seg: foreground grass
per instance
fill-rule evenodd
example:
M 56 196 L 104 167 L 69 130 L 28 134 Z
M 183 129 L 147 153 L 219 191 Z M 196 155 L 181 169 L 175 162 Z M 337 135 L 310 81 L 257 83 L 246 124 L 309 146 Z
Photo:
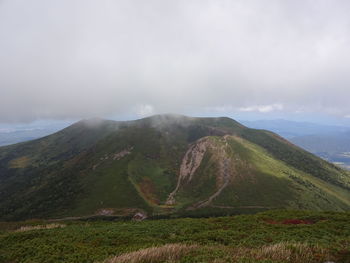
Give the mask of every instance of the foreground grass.
M 125 221 L 113 222 L 64 222 L 65 227 L 49 228 L 35 228 L 35 222 L 29 223 L 33 227 L 23 232 L 15 231 L 28 224 L 26 223 L 0 224 L 0 262 L 109 262 L 236 262 L 323 262 L 327 261 L 342 262 L 350 262 L 350 213 L 301 212 L 271 211 L 254 215 L 244 215 L 228 217 L 193 219 L 190 218 L 136 222 Z M 45 225 L 41 221 L 38 225 Z
M 303 263 L 322 262 L 327 261 L 332 258 L 332 255 L 325 249 L 319 247 L 296 243 L 290 243 L 286 242 L 272 245 L 266 245 L 259 248 L 248 248 L 238 247 L 232 248 L 218 245 L 210 246 L 185 245 L 181 244 L 170 244 L 143 249 L 133 252 L 127 253 L 108 259 L 102 263 L 141 263 L 172 262 L 244 262 L 284 262 Z
M 174 261 L 178 260 L 182 257 L 192 251 L 196 250 L 199 246 L 194 245 L 170 244 L 165 245 L 153 247 L 143 249 L 133 252 L 127 253 L 107 259 L 104 263 L 130 263 L 149 262 L 153 262 Z

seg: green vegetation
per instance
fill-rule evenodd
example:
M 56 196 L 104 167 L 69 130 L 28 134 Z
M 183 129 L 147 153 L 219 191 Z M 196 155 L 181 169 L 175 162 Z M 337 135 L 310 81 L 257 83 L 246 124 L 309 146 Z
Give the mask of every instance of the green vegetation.
M 173 256 L 173 262 L 263 262 L 275 263 L 288 262 L 292 263 L 333 261 L 338 262 L 350 262 L 350 213 L 320 212 L 286 211 L 270 211 L 253 215 L 242 215 L 230 217 L 204 218 L 199 219 L 187 218 L 160 220 L 148 220 L 140 222 L 128 221 L 109 222 L 105 221 L 69 221 L 57 223 L 40 221 L 9 223 L 0 223 L 0 262 L 23 262 L 49 263 L 64 262 L 68 263 L 79 262 L 100 262 L 117 256 L 121 262 L 165 262 Z M 17 232 L 23 226 L 27 227 Z
M 156 161 L 144 158 L 141 154 L 138 154 L 135 159 L 129 162 L 128 169 L 129 177 L 136 187 L 140 193 L 146 200 L 150 200 L 151 204 L 158 204 L 164 203 L 168 195 L 173 190 L 169 187 L 174 184 L 174 178 L 171 174 L 167 174 L 164 169 L 162 169 Z

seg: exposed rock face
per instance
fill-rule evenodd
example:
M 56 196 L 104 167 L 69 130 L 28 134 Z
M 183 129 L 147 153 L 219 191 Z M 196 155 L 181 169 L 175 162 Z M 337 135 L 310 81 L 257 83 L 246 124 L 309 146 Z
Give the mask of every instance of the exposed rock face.
M 139 212 L 137 213 L 133 216 L 132 220 L 137 221 L 141 221 L 146 219 L 147 217 L 147 215 L 145 213 Z
M 92 170 L 96 170 L 100 164 L 109 159 L 112 159 L 117 161 L 130 154 L 132 153 L 133 147 L 130 147 L 128 148 L 116 153 L 108 155 L 107 154 L 103 157 L 100 158 L 100 161 L 92 166 Z
M 233 159 L 229 156 L 227 151 L 228 147 L 228 143 L 227 141 L 231 136 L 226 135 L 220 138 L 220 142 L 212 145 L 211 150 L 213 151 L 215 160 L 218 165 L 218 172 L 216 175 L 216 191 L 210 196 L 206 199 L 199 202 L 190 207 L 189 209 L 193 209 L 205 207 L 210 206 L 215 198 L 219 196 L 224 189 L 228 186 L 232 179 L 236 175 L 235 168 L 235 163 Z
M 130 147 L 130 148 L 122 150 L 123 151 L 114 154 L 113 159 L 114 160 L 119 160 L 125 156 L 131 153 L 131 152 L 133 148 L 134 147 Z
M 97 213 L 99 215 L 106 216 L 113 215 L 114 211 L 113 209 L 105 208 L 104 209 L 100 209 Z
M 200 139 L 190 146 L 185 155 L 183 159 L 180 167 L 180 171 L 176 188 L 173 192 L 171 192 L 166 202 L 167 205 L 171 205 L 175 204 L 175 196 L 178 191 L 180 187 L 183 183 L 192 179 L 195 172 L 200 165 L 203 159 L 204 155 L 207 150 L 207 148 L 210 143 L 209 137 L 205 137 Z
M 193 176 L 200 165 L 203 159 L 205 153 L 209 150 L 214 153 L 215 161 L 218 165 L 219 170 L 216 176 L 216 188 L 217 188 L 216 192 L 207 199 L 199 202 L 193 205 L 191 209 L 204 207 L 210 205 L 215 198 L 220 195 L 223 189 L 229 184 L 232 177 L 234 173 L 233 171 L 234 165 L 232 162 L 232 158 L 229 157 L 227 152 L 226 152 L 228 144 L 227 142 L 228 136 L 223 136 L 216 142 L 209 138 L 210 137 L 205 137 L 200 139 L 190 146 L 183 159 L 180 167 L 180 171 L 176 188 L 169 196 L 166 203 L 168 205 L 173 205 L 176 203 L 175 196 L 178 191 L 179 191 L 180 187 L 189 182 L 193 179 Z

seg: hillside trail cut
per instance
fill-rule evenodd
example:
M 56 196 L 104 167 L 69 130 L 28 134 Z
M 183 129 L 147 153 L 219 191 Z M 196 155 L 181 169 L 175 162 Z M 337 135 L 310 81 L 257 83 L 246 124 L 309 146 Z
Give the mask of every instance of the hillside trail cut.
M 175 196 L 179 189 L 181 185 L 187 181 L 188 182 L 192 180 L 193 176 L 197 169 L 200 165 L 203 159 L 205 153 L 210 142 L 208 136 L 200 139 L 190 146 L 185 155 L 183 159 L 181 164 L 180 169 L 177 185 L 174 191 L 170 193 L 170 194 L 166 202 L 167 205 L 175 205 Z
M 166 202 L 167 205 L 173 205 L 176 203 L 175 196 L 179 189 L 182 185 L 191 181 L 195 172 L 200 165 L 207 150 L 209 149 L 215 153 L 214 157 L 219 167 L 216 180 L 217 180 L 217 189 L 214 194 L 213 194 L 205 200 L 199 202 L 191 207 L 190 209 L 200 208 L 202 207 L 209 206 L 215 198 L 219 196 L 223 190 L 227 187 L 230 182 L 232 176 L 231 161 L 232 159 L 227 156 L 226 149 L 228 145 L 227 140 L 228 136 L 225 136 L 220 139 L 225 143 L 220 142 L 216 144 L 208 137 L 205 137 L 200 139 L 192 145 L 190 146 L 183 159 L 180 168 L 180 172 L 175 190 L 171 192 Z

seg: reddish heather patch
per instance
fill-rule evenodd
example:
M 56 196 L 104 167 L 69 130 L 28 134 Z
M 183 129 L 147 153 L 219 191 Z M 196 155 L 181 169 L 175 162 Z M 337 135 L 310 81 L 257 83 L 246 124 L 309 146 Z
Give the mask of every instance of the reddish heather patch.
M 159 201 L 156 196 L 155 191 L 155 187 L 153 183 L 149 178 L 146 177 L 145 176 L 139 186 L 140 188 L 140 190 L 146 199 L 155 204 L 159 204 Z
M 271 224 L 276 224 L 280 223 L 276 221 L 271 219 L 268 219 L 264 220 L 266 223 Z
M 306 220 L 294 219 L 287 219 L 283 221 L 282 220 L 282 224 L 295 224 L 293 225 L 300 224 L 312 224 L 316 223 L 310 220 Z
M 276 224 L 291 225 L 308 224 L 314 224 L 315 222 L 310 220 L 294 219 L 286 219 L 282 221 L 279 222 L 271 219 L 268 219 L 264 221 L 269 224 Z

